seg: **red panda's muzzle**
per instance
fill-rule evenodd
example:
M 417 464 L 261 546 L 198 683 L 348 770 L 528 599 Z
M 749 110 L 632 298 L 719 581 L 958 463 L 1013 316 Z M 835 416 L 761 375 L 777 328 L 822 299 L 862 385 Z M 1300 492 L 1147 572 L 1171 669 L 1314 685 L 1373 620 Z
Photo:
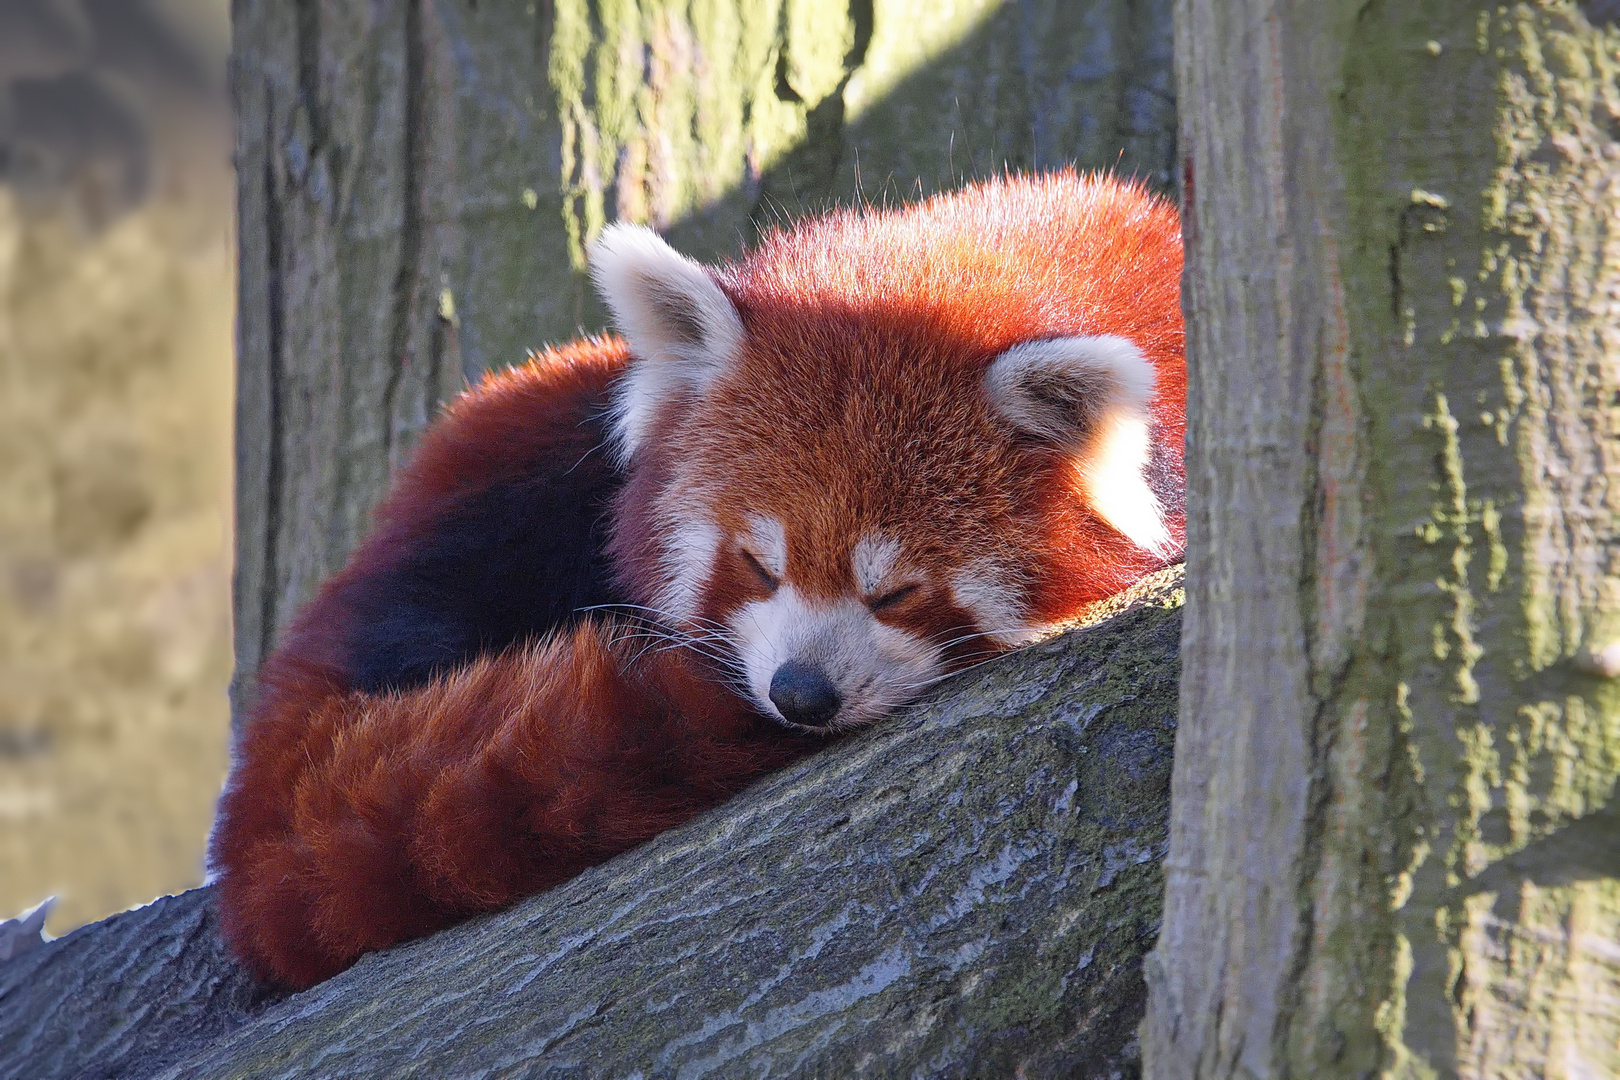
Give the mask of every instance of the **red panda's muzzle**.
M 864 603 L 852 598 L 824 601 L 809 599 L 786 583 L 767 598 L 744 603 L 725 619 L 750 697 L 762 711 L 794 727 L 828 732 L 848 729 L 874 720 L 914 699 L 946 669 L 942 649 L 928 637 L 879 621 Z

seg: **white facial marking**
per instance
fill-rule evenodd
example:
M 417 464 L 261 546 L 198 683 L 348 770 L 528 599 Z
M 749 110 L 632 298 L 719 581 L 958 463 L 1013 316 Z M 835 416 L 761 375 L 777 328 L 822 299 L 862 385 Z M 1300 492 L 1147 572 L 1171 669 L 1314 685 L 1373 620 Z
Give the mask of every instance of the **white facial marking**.
M 1112 415 L 1104 420 L 1088 449 L 1088 454 L 1077 462 L 1077 471 L 1090 505 L 1103 520 L 1141 548 L 1163 558 L 1174 555 L 1174 544 L 1157 498 L 1147 484 L 1146 474 L 1150 453 L 1150 429 L 1145 418 L 1128 415 Z
M 1156 379 L 1152 365 L 1135 345 L 1123 337 L 1106 335 L 1031 342 L 1009 348 L 993 362 L 984 379 L 993 406 L 1010 422 L 1030 434 L 1075 449 L 1077 471 L 1086 500 L 1102 519 L 1138 546 L 1163 558 L 1175 550 L 1161 507 L 1146 478 L 1151 446 L 1149 407 Z
M 858 588 L 864 594 L 873 594 L 893 569 L 900 550 L 900 544 L 892 539 L 886 539 L 875 534 L 868 534 L 860 539 L 854 546 L 851 557 L 853 575 Z
M 988 560 L 975 560 L 958 571 L 952 582 L 952 595 L 957 605 L 972 614 L 978 627 L 991 640 L 1006 647 L 1016 647 L 1026 644 L 1040 636 L 1044 628 L 1026 624 L 1019 589 L 1008 583 L 1006 574 Z
M 770 686 L 777 669 L 790 660 L 814 664 L 827 676 L 841 698 L 841 708 L 826 730 L 842 730 L 879 717 L 910 700 L 944 670 L 941 650 L 926 639 L 877 621 L 862 603 L 850 599 L 823 605 L 808 604 L 791 585 L 782 585 L 770 599 L 746 604 L 728 620 L 751 694 L 758 706 L 769 715 L 785 719 L 770 700 Z
M 762 516 L 755 516 L 750 520 L 748 537 L 752 542 L 751 553 L 760 559 L 766 569 L 778 579 L 786 575 L 787 547 L 784 527 L 779 520 Z
M 705 519 L 688 519 L 676 523 L 665 534 L 664 548 L 659 561 L 665 584 L 656 596 L 655 603 L 663 614 L 677 621 L 692 618 L 696 612 L 702 588 L 711 574 L 721 535 L 718 526 Z

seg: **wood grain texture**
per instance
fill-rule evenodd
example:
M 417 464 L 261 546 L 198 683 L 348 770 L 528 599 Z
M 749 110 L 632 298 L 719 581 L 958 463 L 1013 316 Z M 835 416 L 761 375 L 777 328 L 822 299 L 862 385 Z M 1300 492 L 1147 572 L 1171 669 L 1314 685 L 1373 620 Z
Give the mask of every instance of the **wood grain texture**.
M 1620 857 L 1610 841 L 1620 760 L 1620 687 L 1599 662 L 1620 635 L 1620 505 L 1615 494 L 1620 307 L 1620 28 L 1568 3 L 1178 2 L 1178 76 L 1187 185 L 1189 584 L 1164 933 L 1149 964 L 1151 999 L 1142 1039 L 1150 1077 L 1576 1077 L 1620 1074 Z
M 240 262 L 234 711 L 238 718 L 254 672 L 287 621 L 362 537 L 390 476 L 443 401 L 485 371 L 521 360 L 528 349 L 607 325 L 583 272 L 584 243 L 614 218 L 653 222 L 682 250 L 707 260 L 740 250 L 763 225 L 854 198 L 911 198 L 1009 168 L 1116 168 L 1173 188 L 1174 103 L 1170 90 L 1169 0 L 966 0 L 948 5 L 916 0 L 619 0 L 473 4 L 458 0 L 346 0 L 330 3 L 234 4 Z
M 639 1076 L 1118 1076 L 1137 1070 L 1136 1028 L 1145 1001 L 1140 962 L 1157 933 L 1178 669 L 1180 569 L 1151 578 L 1106 622 L 996 660 L 943 684 L 926 703 L 758 785 L 722 808 L 516 908 L 371 957 L 330 981 L 286 1000 L 260 999 L 220 947 L 202 889 L 90 926 L 0 969 L 0 1078 L 103 1077 Z
M 0 966 L 0 1076 L 8 1080 L 45 1080 L 52 1077 L 106 1080 L 147 1076 L 241 1024 L 284 995 L 260 985 L 233 959 L 219 934 L 211 905 L 212 890 L 207 887 L 156 900 L 149 905 L 93 923 Z

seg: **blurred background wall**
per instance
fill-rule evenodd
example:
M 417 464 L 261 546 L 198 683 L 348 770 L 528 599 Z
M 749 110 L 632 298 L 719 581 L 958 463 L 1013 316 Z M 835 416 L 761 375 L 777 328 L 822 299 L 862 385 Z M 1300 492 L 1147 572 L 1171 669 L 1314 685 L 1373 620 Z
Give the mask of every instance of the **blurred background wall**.
M 62 898 L 48 926 L 52 934 L 201 881 L 204 839 L 226 764 L 230 564 L 229 550 L 234 272 L 229 114 L 223 87 L 229 24 L 225 0 L 0 0 L 0 918 L 56 893 Z

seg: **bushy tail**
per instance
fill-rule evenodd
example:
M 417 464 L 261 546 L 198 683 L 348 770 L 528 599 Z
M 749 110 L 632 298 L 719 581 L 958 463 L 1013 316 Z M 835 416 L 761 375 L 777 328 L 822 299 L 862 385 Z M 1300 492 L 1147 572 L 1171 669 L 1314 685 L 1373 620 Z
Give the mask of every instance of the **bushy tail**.
M 346 969 L 363 953 L 435 930 L 558 884 L 723 800 L 756 777 L 818 746 L 764 721 L 680 649 L 661 651 L 615 641 L 613 625 L 588 624 L 545 642 L 477 661 L 414 691 L 374 696 L 344 690 L 333 672 L 280 655 L 265 666 L 261 701 L 242 740 L 210 846 L 224 932 L 240 956 L 261 975 L 297 989 Z

